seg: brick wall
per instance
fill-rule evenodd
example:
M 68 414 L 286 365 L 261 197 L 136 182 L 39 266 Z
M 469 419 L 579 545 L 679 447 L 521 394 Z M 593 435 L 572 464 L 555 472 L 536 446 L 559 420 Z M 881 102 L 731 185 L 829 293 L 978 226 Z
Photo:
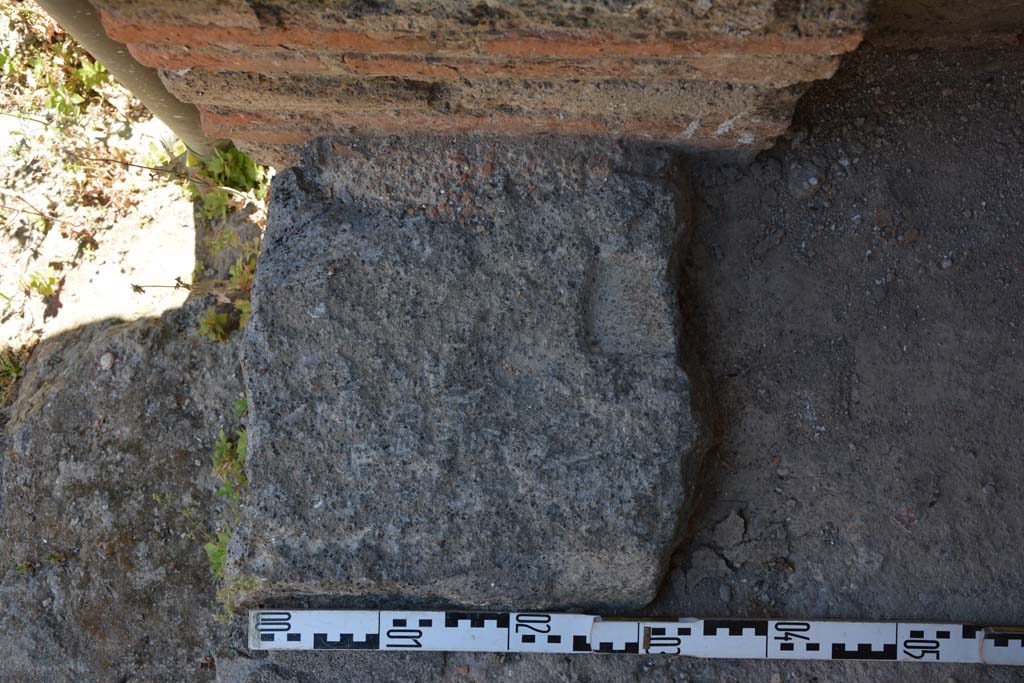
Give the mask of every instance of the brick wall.
M 94 0 L 109 36 L 125 44 L 139 62 L 157 68 L 171 93 L 198 106 L 208 136 L 229 138 L 264 161 L 281 167 L 294 162 L 296 146 L 319 134 L 482 131 L 515 134 L 558 132 L 649 139 L 697 148 L 765 148 L 787 127 L 796 100 L 812 80 L 830 77 L 841 55 L 859 44 L 865 24 L 865 0 L 830 2 L 823 0 L 519 0 L 513 3 L 452 0 L 217 0 Z

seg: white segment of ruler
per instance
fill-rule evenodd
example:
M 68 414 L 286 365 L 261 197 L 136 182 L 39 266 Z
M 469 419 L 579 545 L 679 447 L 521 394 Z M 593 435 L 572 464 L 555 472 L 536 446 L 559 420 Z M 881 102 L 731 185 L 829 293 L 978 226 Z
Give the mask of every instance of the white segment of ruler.
M 666 654 L 710 658 L 907 661 L 1013 665 L 1024 666 L 1024 628 L 958 624 L 747 619 L 603 619 L 589 614 L 426 611 L 268 610 L 254 610 L 249 613 L 249 648 L 259 650 L 323 650 L 531 652 L 572 654 L 593 653 Z

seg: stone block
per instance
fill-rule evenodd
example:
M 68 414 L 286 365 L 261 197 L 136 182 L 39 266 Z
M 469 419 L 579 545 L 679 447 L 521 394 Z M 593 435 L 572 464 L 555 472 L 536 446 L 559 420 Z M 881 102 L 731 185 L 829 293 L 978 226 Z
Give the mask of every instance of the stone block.
M 527 608 L 564 606 L 639 607 L 653 598 L 688 504 L 700 447 L 700 423 L 690 408 L 690 383 L 677 358 L 678 302 L 668 263 L 680 232 L 665 152 L 576 139 L 407 138 L 325 139 L 308 146 L 303 165 L 277 175 L 243 348 L 243 365 L 250 404 L 248 465 L 251 487 L 229 555 L 230 572 L 263 580 L 257 599 L 300 594 L 395 598 L 450 604 Z

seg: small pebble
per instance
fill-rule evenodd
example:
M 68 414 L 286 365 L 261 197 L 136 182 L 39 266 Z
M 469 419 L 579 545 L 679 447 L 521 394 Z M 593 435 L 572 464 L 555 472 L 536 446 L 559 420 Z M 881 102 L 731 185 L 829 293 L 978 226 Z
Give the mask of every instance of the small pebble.
M 114 363 L 114 357 L 112 353 L 106 351 L 100 358 L 100 365 L 101 369 L 105 370 L 110 370 Z
M 719 589 L 719 593 L 720 599 L 724 602 L 729 602 L 732 596 L 732 592 L 729 586 L 725 584 L 721 584 Z
M 943 270 L 950 268 L 953 264 L 952 260 L 948 257 L 943 259 L 940 265 Z

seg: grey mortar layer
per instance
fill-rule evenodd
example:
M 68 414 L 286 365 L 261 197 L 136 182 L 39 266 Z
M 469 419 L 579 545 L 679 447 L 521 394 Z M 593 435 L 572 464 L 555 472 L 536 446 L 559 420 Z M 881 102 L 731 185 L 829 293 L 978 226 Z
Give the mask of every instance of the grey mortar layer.
M 671 254 L 686 233 L 668 176 L 669 157 L 659 150 L 563 138 L 422 137 L 418 138 L 322 139 L 307 145 L 302 166 L 279 173 L 273 184 L 270 213 L 243 343 L 243 367 L 250 405 L 248 470 L 250 487 L 236 534 L 229 545 L 229 574 L 261 580 L 253 600 L 289 596 L 361 596 L 516 608 L 573 606 L 638 607 L 653 599 L 686 513 L 702 444 L 700 419 L 691 411 L 691 386 L 679 360 L 679 307 Z

